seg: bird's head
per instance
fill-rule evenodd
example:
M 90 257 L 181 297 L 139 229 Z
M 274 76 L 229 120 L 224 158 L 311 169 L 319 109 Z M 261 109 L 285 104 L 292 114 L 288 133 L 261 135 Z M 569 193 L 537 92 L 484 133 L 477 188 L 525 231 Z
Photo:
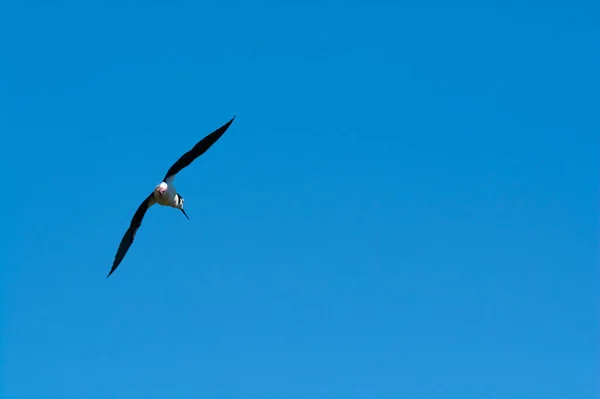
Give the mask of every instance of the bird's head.
M 184 205 L 184 198 L 179 195 L 177 195 L 178 200 L 177 201 L 177 208 L 180 209 L 187 219 L 189 220 L 189 218 L 186 212 L 183 207 Z

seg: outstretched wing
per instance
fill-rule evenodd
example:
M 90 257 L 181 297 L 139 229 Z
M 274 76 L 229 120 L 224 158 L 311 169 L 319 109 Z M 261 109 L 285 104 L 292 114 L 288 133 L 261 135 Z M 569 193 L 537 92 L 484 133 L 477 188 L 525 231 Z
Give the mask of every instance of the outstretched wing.
M 163 180 L 166 182 L 169 178 L 172 180 L 176 174 L 189 165 L 198 157 L 208 150 L 224 133 L 229 127 L 235 118 L 235 115 L 231 120 L 202 139 L 190 150 L 184 154 L 170 167 Z
M 143 219 L 147 210 L 155 203 L 154 194 L 153 191 L 139 206 L 132 219 L 129 227 L 122 239 L 114 259 L 112 267 L 107 277 L 108 278 L 120 264 L 133 242 L 137 231 L 141 225 Z

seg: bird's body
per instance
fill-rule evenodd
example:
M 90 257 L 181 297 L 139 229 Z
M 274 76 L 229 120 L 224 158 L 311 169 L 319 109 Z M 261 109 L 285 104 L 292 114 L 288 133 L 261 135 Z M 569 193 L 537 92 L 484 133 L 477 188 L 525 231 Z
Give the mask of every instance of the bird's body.
M 170 185 L 163 181 L 158 185 L 156 187 L 154 191 L 154 197 L 156 201 L 159 205 L 168 206 L 176 208 L 178 207 L 179 202 L 177 201 L 178 197 L 175 186 L 171 183 Z
M 201 155 L 217 141 L 229 127 L 235 118 L 235 115 L 230 121 L 205 137 L 200 141 L 189 151 L 180 157 L 170 168 L 161 182 L 155 188 L 152 192 L 139 206 L 132 219 L 129 227 L 122 239 L 114 259 L 113 265 L 107 277 L 109 277 L 120 264 L 131 245 L 140 226 L 146 212 L 152 205 L 157 204 L 178 209 L 189 219 L 188 215 L 183 208 L 184 200 L 182 196 L 178 193 L 173 182 L 177 174 L 183 169 L 191 164 L 195 159 Z
M 154 197 L 154 202 L 160 205 L 180 209 L 184 214 L 187 219 L 187 215 L 183 208 L 184 198 L 177 192 L 176 188 L 172 182 L 172 179 L 166 179 L 171 180 L 169 184 L 164 181 L 157 185 L 153 193 Z

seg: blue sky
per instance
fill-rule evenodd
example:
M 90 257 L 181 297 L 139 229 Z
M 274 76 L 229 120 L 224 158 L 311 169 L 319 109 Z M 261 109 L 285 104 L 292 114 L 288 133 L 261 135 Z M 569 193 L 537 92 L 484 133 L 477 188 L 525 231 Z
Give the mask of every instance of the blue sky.
M 595 398 L 599 397 L 598 180 L 600 63 L 598 5 L 591 2 L 497 2 L 202 2 L 180 1 L 76 2 L 4 1 L 0 7 L 0 125 L 4 176 L 1 281 L 0 396 L 7 399 L 42 398 Z M 137 206 L 182 153 L 234 115 L 238 116 L 226 134 L 205 154 L 177 177 L 177 187 L 185 199 L 190 221 L 174 209 L 151 207 L 124 262 L 110 278 L 105 280 L 120 240 Z

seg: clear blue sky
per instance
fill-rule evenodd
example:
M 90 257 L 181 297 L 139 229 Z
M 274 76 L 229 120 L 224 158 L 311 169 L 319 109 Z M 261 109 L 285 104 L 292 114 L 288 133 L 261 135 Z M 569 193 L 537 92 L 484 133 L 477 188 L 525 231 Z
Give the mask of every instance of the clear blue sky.
M 600 308 L 598 261 L 600 34 L 600 6 L 591 2 L 420 2 L 194 2 L 188 1 L 56 2 L 4 1 L 0 9 L 0 127 L 4 176 L 1 280 L 0 397 L 9 399 L 82 398 L 529 398 L 599 398 Z M 183 152 L 234 115 L 238 116 L 226 135 L 176 179 L 191 221 L 174 209 L 151 207 L 123 264 L 106 280 L 117 247 L 137 206 Z

